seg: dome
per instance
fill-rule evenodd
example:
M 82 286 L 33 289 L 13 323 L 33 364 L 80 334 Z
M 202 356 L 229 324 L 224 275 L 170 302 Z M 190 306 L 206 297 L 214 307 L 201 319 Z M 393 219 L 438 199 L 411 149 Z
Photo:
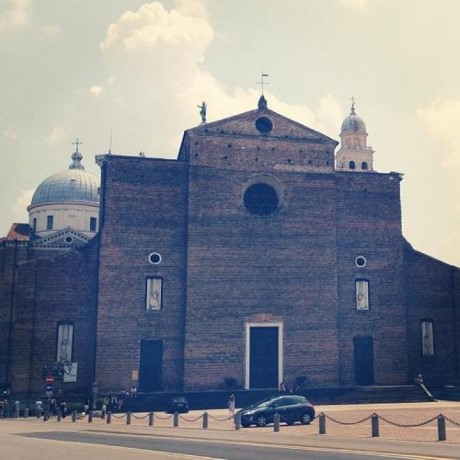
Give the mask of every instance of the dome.
M 354 132 L 360 131 L 366 133 L 366 127 L 364 121 L 360 117 L 356 115 L 354 104 L 352 106 L 350 115 L 346 118 L 344 120 L 341 127 L 341 133 L 353 131 Z
M 73 163 L 69 167 L 69 169 L 54 174 L 47 178 L 39 185 L 34 194 L 30 206 L 35 206 L 47 203 L 79 202 L 99 204 L 99 195 L 98 191 L 100 185 L 98 176 L 92 173 L 86 172 L 80 162 L 81 162 L 82 156 L 77 150 L 72 156 Z

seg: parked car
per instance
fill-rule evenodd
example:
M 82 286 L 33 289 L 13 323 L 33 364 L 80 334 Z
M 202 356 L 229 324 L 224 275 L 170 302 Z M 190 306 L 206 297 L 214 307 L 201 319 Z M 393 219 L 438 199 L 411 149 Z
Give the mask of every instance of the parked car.
M 303 424 L 310 424 L 315 417 L 315 410 L 313 406 L 305 397 L 296 395 L 288 395 L 284 396 L 279 396 L 268 398 L 239 411 L 241 415 L 241 426 L 248 427 L 252 425 L 256 425 L 262 427 L 273 422 L 275 413 L 280 415 L 280 421 L 291 425 L 298 421 Z
M 188 413 L 189 411 L 189 404 L 186 398 L 184 397 L 178 396 L 180 397 L 175 397 L 172 399 L 167 411 L 165 412 L 172 414 L 177 412 L 178 413 Z

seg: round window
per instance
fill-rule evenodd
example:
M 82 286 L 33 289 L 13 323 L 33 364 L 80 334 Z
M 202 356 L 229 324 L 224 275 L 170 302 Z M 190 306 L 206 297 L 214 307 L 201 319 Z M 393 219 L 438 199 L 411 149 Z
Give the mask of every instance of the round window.
M 244 194 L 244 204 L 247 210 L 253 214 L 260 215 L 268 215 L 274 213 L 278 206 L 278 196 L 274 188 L 264 183 L 258 183 L 249 187 Z
M 150 264 L 156 265 L 160 263 L 162 260 L 161 254 L 154 252 L 150 254 L 148 258 Z
M 65 239 L 65 243 L 67 244 L 71 244 L 73 242 L 73 238 L 71 236 L 67 236 Z
M 269 118 L 265 117 L 260 117 L 256 120 L 255 124 L 256 128 L 260 133 L 265 134 L 270 132 L 273 128 L 273 124 L 271 120 Z
M 355 265 L 360 268 L 365 267 L 367 262 L 366 258 L 362 256 L 358 256 L 355 260 Z

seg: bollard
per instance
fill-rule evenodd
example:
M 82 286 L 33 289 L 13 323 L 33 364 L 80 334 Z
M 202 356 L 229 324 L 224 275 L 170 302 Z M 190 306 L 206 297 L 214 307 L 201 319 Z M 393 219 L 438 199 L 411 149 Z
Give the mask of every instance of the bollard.
M 58 411 L 57 414 L 57 422 L 61 422 L 61 411 Z
M 239 412 L 237 412 L 234 417 L 235 430 L 240 430 L 241 428 L 241 413 Z
M 437 421 L 438 427 L 438 440 L 441 441 L 446 441 L 446 427 L 445 418 L 441 413 L 438 417 Z
M 379 421 L 378 414 L 373 413 L 371 421 L 372 431 L 372 437 L 379 437 Z
M 92 411 L 89 411 L 88 414 L 88 423 L 92 423 L 93 419 L 93 415 Z
M 127 412 L 127 417 L 126 424 L 129 425 L 131 424 L 131 412 Z
M 149 426 L 153 426 L 154 424 L 154 414 L 153 412 L 149 412 L 148 422 Z
M 111 412 L 109 411 L 108 410 L 106 420 L 106 424 L 110 424 L 111 422 Z
M 24 413 L 24 418 L 28 418 L 29 416 L 29 408 L 25 408 Z
M 173 423 L 173 427 L 178 427 L 179 425 L 179 416 L 178 412 L 175 412 L 174 415 Z
M 326 434 L 326 417 L 324 413 L 320 413 L 319 416 L 319 434 Z
M 72 422 L 76 422 L 77 412 L 74 410 L 72 413 L 71 418 Z
M 208 413 L 205 411 L 203 414 L 202 428 L 205 429 L 209 428 L 208 427 Z
M 280 416 L 279 414 L 275 414 L 273 420 L 274 432 L 279 432 L 280 430 Z
M 49 414 L 46 410 L 45 413 L 43 415 L 43 420 L 44 422 L 48 421 L 49 417 Z

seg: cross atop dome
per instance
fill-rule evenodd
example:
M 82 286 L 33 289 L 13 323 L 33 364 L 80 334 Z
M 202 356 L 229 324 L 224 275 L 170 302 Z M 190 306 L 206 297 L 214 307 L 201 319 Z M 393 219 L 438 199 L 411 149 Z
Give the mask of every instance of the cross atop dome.
M 72 163 L 73 164 L 69 165 L 69 169 L 79 169 L 83 170 L 85 169 L 81 162 L 83 158 L 82 154 L 79 152 L 78 148 L 81 143 L 82 145 L 82 141 L 80 141 L 78 137 L 75 142 L 72 143 L 72 145 L 76 145 L 76 149 L 74 153 L 71 155 Z

